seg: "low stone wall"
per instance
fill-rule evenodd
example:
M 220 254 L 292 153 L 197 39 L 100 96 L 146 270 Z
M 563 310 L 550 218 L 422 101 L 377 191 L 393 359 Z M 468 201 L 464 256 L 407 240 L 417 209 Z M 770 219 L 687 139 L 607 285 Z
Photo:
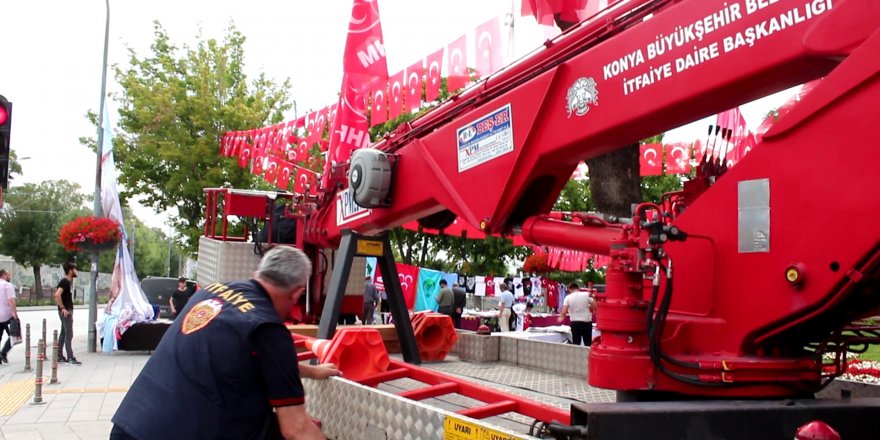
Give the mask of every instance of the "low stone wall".
M 496 335 L 478 335 L 473 332 L 458 330 L 458 339 L 451 352 L 457 355 L 464 361 L 485 363 L 498 361 L 510 364 L 573 376 L 587 377 L 589 349 L 582 346 L 533 340 Z
M 457 330 L 458 338 L 450 353 L 456 354 L 462 361 L 483 363 L 492 362 L 496 362 L 499 360 L 500 336 L 483 335 L 479 335 L 473 332 L 464 330 Z

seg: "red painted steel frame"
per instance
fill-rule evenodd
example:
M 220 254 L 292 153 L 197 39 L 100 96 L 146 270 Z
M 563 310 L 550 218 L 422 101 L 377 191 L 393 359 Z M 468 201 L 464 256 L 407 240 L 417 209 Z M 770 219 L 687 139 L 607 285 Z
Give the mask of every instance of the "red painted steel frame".
M 771 130 L 760 145 L 675 218 L 675 225 L 690 234 L 689 239 L 664 246 L 676 266 L 668 318 L 660 338 L 663 353 L 678 362 L 663 361 L 665 372 L 648 355 L 647 327 L 637 323 L 646 317 L 651 290 L 641 277 L 653 268 L 646 259 L 646 233 L 636 230 L 613 251 L 607 295 L 599 300 L 598 324 L 607 334 L 591 351 L 590 382 L 598 386 L 625 391 L 650 390 L 725 397 L 798 396 L 816 389 L 820 379 L 820 359 L 803 347 L 821 340 L 850 321 L 880 306 L 880 230 L 875 223 L 880 207 L 874 143 L 880 98 L 880 2 L 869 0 L 672 0 L 623 2 L 591 22 L 580 25 L 535 54 L 399 130 L 376 147 L 397 156 L 391 207 L 374 209 L 365 218 L 337 226 L 333 193 L 309 221 L 308 240 L 319 245 L 334 247 L 344 226 L 369 234 L 445 209 L 494 234 L 522 230 L 535 241 L 599 253 L 614 237 L 608 229 L 554 224 L 544 218 L 577 163 L 674 127 L 785 88 L 824 76 L 822 83 Z M 508 104 L 511 112 L 513 150 L 460 172 L 457 130 Z M 768 180 L 767 250 L 759 252 L 742 252 L 740 233 L 748 206 L 741 204 L 740 184 L 763 179 Z M 580 78 L 593 78 L 598 99 L 583 115 L 572 114 L 566 97 Z M 801 267 L 803 277 L 796 285 L 785 280 L 787 267 Z M 668 35 L 689 40 L 657 53 Z M 696 22 L 713 32 L 690 39 Z M 667 292 L 663 277 L 659 291 Z
M 517 413 L 546 423 L 555 422 L 570 424 L 570 416 L 569 412 L 491 388 L 478 385 L 460 378 L 392 359 L 388 370 L 356 381 L 365 386 L 375 387 L 382 383 L 404 378 L 409 378 L 427 384 L 427 387 L 399 392 L 398 396 L 414 400 L 422 400 L 455 393 L 483 402 L 486 404 L 458 411 L 459 414 L 478 419 L 495 416 L 509 412 Z M 305 348 L 305 340 L 314 338 L 294 334 L 295 346 Z M 298 361 L 310 360 L 316 357 L 313 352 L 305 351 L 298 354 Z

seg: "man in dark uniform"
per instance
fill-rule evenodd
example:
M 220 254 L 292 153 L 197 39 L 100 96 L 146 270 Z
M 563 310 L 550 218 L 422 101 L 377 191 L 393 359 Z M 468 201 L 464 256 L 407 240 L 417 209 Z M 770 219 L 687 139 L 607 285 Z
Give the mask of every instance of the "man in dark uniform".
M 303 253 L 295 248 L 279 246 L 265 253 L 253 280 L 210 285 L 194 294 L 169 329 L 134 383 L 112 419 L 114 424 L 110 440 L 195 439 L 263 439 L 278 428 L 284 438 L 325 439 L 306 413 L 303 386 L 299 378 L 324 379 L 341 373 L 331 364 L 316 365 L 298 364 L 292 341 L 282 319 L 303 293 L 311 271 L 311 264 Z M 167 423 L 169 413 L 182 423 Z

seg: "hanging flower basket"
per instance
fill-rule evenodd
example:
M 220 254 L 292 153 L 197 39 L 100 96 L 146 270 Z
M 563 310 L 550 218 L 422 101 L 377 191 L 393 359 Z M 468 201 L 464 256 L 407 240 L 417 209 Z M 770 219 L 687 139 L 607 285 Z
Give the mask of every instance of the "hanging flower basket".
M 69 251 L 103 251 L 115 248 L 121 238 L 119 224 L 113 220 L 108 218 L 97 218 L 93 216 L 76 218 L 63 226 L 59 233 L 59 242 Z

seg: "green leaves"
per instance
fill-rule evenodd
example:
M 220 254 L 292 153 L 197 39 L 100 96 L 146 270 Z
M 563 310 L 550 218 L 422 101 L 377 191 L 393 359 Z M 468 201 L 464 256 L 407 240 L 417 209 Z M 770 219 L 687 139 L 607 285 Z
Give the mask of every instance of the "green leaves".
M 118 129 L 114 136 L 115 157 L 120 174 L 119 181 L 125 189 L 122 197 L 141 196 L 143 203 L 160 211 L 171 210 L 172 225 L 180 235 L 187 251 L 193 252 L 197 245 L 204 213 L 204 187 L 252 188 L 260 185 L 257 177 L 238 167 L 235 161 L 219 156 L 219 141 L 226 131 L 254 128 L 282 121 L 283 112 L 290 108 L 288 92 L 290 85 L 288 80 L 279 85 L 261 75 L 252 82 L 243 74 L 245 38 L 231 24 L 223 41 L 209 39 L 198 42 L 194 47 L 174 45 L 161 25 L 156 21 L 151 53 L 142 56 L 130 50 L 129 67 L 115 69 L 116 78 L 124 90 L 115 99 L 119 109 Z

